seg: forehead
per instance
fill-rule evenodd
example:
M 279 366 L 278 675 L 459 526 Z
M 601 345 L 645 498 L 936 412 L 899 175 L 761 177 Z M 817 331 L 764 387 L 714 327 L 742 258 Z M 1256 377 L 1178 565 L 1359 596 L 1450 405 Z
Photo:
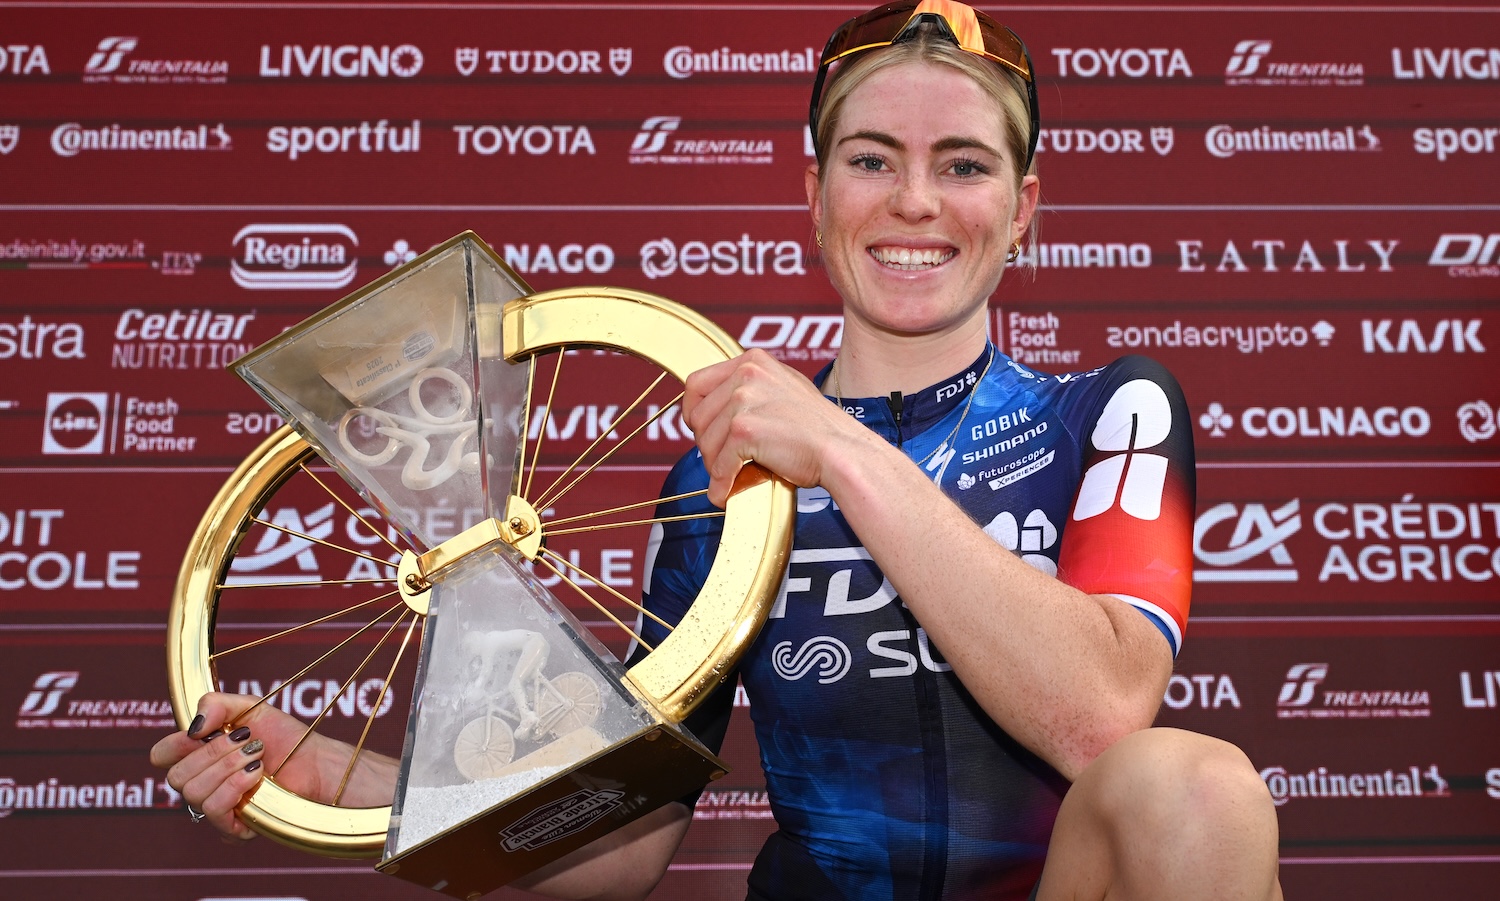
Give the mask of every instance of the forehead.
M 884 68 L 872 74 L 849 93 L 841 115 L 835 141 L 855 132 L 876 132 L 893 136 L 909 146 L 924 146 L 936 140 L 952 137 L 971 137 L 997 147 L 1003 146 L 1005 114 L 999 102 L 967 73 L 946 65 L 922 62 L 908 62 Z

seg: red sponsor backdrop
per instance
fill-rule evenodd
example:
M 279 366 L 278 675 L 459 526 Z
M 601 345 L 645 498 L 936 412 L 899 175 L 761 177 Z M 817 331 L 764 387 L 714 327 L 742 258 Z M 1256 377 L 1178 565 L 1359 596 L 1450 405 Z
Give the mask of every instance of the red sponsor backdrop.
M 11 897 L 426 897 L 363 866 L 307 858 L 264 841 L 233 850 L 191 825 L 144 755 L 166 721 L 162 626 L 187 537 L 229 469 L 280 423 L 223 365 L 353 289 L 462 229 L 475 229 L 537 288 L 608 283 L 660 293 L 699 308 L 738 338 L 813 373 L 838 349 L 837 301 L 824 279 L 802 200 L 808 60 L 827 33 L 860 6 L 549 4 L 0 4 L 0 784 L 0 883 Z M 1013 8 L 1004 18 L 1031 41 L 1042 93 L 1043 242 L 996 295 L 993 334 L 1006 353 L 1045 370 L 1089 369 L 1127 352 L 1157 356 L 1184 382 L 1195 423 L 1200 464 L 1195 615 L 1159 720 L 1239 742 L 1278 801 L 1289 897 L 1488 898 L 1500 873 L 1500 489 L 1496 304 L 1499 295 L 1500 9 L 1337 4 L 1303 7 L 1065 4 Z M 740 710 L 725 752 L 735 771 L 710 791 L 658 897 L 735 897 L 770 821 L 748 726 Z M 603 432 L 640 388 L 601 378 L 554 409 L 544 471 L 555 472 Z M 691 437 L 672 411 L 609 463 L 602 495 L 612 504 L 647 497 Z M 624 530 L 580 540 L 574 561 L 626 597 L 639 593 L 645 536 Z M 321 550 L 281 557 L 272 549 L 246 564 L 261 575 L 339 578 L 351 564 Z M 279 515 L 353 535 L 345 516 L 287 494 Z M 340 686 L 308 677 L 284 692 L 289 707 L 324 704 Z M 359 723 L 374 697 L 354 687 L 332 717 Z M 247 662 L 228 686 L 277 679 L 275 659 Z M 384 742 L 400 742 L 390 713 L 375 717 Z M 605 619 L 569 598 L 591 626 Z

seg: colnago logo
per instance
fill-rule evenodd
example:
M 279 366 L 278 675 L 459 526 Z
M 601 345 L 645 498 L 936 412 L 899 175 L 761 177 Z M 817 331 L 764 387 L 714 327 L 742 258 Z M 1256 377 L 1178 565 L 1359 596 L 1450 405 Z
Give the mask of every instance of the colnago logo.
M 0 45 L 0 76 L 17 76 L 46 75 L 51 74 L 45 46 L 16 43 Z
M 358 239 L 352 230 L 341 224 L 254 224 L 243 227 L 234 237 L 233 244 L 237 252 L 231 261 L 231 276 L 239 287 L 256 290 L 338 289 L 347 286 L 354 278 L 358 265 L 357 251 Z
M 1468 155 L 1491 154 L 1496 151 L 1496 140 L 1500 133 L 1500 127 L 1465 127 L 1461 128 L 1445 127 L 1431 128 L 1423 127 L 1413 131 L 1413 143 L 1416 153 L 1426 155 L 1435 154 L 1440 162 L 1459 153 Z
M 1500 47 L 1443 48 L 1417 47 L 1406 49 L 1397 47 L 1391 50 L 1393 76 L 1399 80 L 1500 80 Z
M 1381 150 L 1381 142 L 1367 123 L 1357 129 L 1353 126 L 1300 130 L 1275 129 L 1267 125 L 1246 129 L 1238 129 L 1226 123 L 1210 127 L 1205 134 L 1205 146 L 1209 153 L 1217 158 L 1226 159 L 1243 152 L 1322 153 L 1353 152 L 1377 152 Z
M 266 148 L 272 154 L 286 154 L 292 161 L 310 153 L 389 153 L 419 152 L 421 148 L 421 122 L 417 119 L 406 125 L 392 125 L 387 119 L 379 119 L 372 125 L 367 119 L 358 125 L 326 126 L 272 126 L 267 133 Z
M 1358 62 L 1304 61 L 1285 61 L 1272 55 L 1273 41 L 1261 39 L 1249 39 L 1236 42 L 1225 69 L 1225 84 L 1233 86 L 1357 86 L 1364 83 L 1364 65 Z
M 677 134 L 683 123 L 680 116 L 654 116 L 645 120 L 632 142 L 629 158 L 630 164 L 697 165 L 769 164 L 774 160 L 774 143 L 771 139 L 749 136 L 743 133 L 733 134 L 696 132 Z
M 1182 710 L 1196 706 L 1200 709 L 1243 708 L 1231 677 L 1226 674 L 1198 674 L 1192 675 L 1172 674 L 1162 702 L 1171 709 Z
M 685 242 L 679 247 L 671 238 L 661 238 L 645 243 L 640 251 L 642 271 L 650 279 L 664 278 L 676 274 L 695 277 L 710 274 L 721 276 L 759 276 L 771 274 L 779 276 L 798 276 L 806 274 L 801 245 L 795 241 L 754 239 L 746 233 L 737 240 L 722 240 L 711 243 L 695 240 Z
M 411 78 L 420 73 L 423 63 L 423 51 L 411 44 L 402 44 L 394 47 L 387 45 L 284 45 L 278 50 L 269 45 L 261 45 L 259 74 L 263 78 L 384 78 L 388 77 Z
M 832 360 L 841 346 L 844 324 L 842 315 L 776 315 L 762 314 L 751 317 L 739 338 L 739 343 L 747 349 L 759 348 L 782 360 Z
M 29 313 L 16 320 L 0 319 L 0 360 L 83 359 L 87 356 L 85 348 L 85 331 L 80 323 L 34 320 Z
M 614 250 L 607 244 L 587 244 L 567 243 L 554 248 L 551 244 L 503 244 L 502 254 L 507 264 L 519 274 L 547 273 L 554 274 L 608 273 L 612 270 L 615 260 Z
M 79 784 L 64 782 L 54 776 L 34 783 L 20 784 L 12 777 L 0 777 L 0 818 L 32 811 L 133 809 L 152 808 L 163 809 L 180 807 L 181 796 L 163 780 L 147 777 L 138 781 L 119 779 L 115 783 Z
M 1417 502 L 1411 493 L 1392 503 L 1330 502 L 1320 505 L 1312 517 L 1318 535 L 1331 542 L 1318 576 L 1321 583 L 1339 579 L 1348 583 L 1440 583 L 1489 582 L 1500 576 L 1500 502 L 1451 503 L 1443 501 Z
M 1270 511 L 1262 503 L 1246 503 L 1241 509 L 1231 502 L 1218 503 L 1199 516 L 1194 527 L 1194 557 L 1200 565 L 1193 570 L 1194 582 L 1290 582 L 1298 580 L 1299 574 L 1284 543 L 1301 529 L 1300 500 L 1294 499 Z M 1217 526 L 1232 521 L 1233 527 L 1226 540 Z
M 1424 718 L 1430 716 L 1431 698 L 1428 690 L 1408 689 L 1353 690 L 1320 688 L 1330 673 L 1329 663 L 1295 663 L 1288 670 L 1277 700 L 1277 717 L 1283 719 L 1363 719 L 1386 718 Z
M 1250 406 L 1241 411 L 1240 427 L 1247 436 L 1254 438 L 1280 438 L 1377 437 L 1392 438 L 1425 436 L 1431 430 L 1431 416 L 1424 408 L 1415 406 L 1401 408 L 1385 406 L 1369 411 L 1362 407 L 1272 407 Z M 1231 428 L 1233 421 L 1221 404 L 1213 402 L 1199 419 L 1199 425 L 1214 437 L 1222 437 Z
M 1278 321 L 1271 325 L 1251 326 L 1207 325 L 1185 325 L 1178 319 L 1168 326 L 1145 325 L 1106 326 L 1106 344 L 1112 348 L 1233 348 L 1244 354 L 1264 352 L 1269 349 L 1303 348 L 1315 340 L 1319 346 L 1328 347 L 1337 329 L 1329 323 L 1321 320 L 1309 327 L 1298 325 L 1286 325 Z
M 1295 799 L 1364 798 L 1442 798 L 1450 796 L 1447 780 L 1440 775 L 1437 765 L 1432 763 L 1424 772 L 1415 764 L 1404 769 L 1388 768 L 1383 771 L 1346 773 L 1332 773 L 1325 767 L 1320 766 L 1303 773 L 1290 773 L 1282 766 L 1267 767 L 1259 772 L 1277 807 Z
M 1106 513 L 1117 505 L 1129 517 L 1150 521 L 1159 518 L 1169 461 L 1166 457 L 1150 451 L 1168 439 L 1172 424 L 1171 404 L 1159 385 L 1149 380 L 1135 379 L 1119 387 L 1106 403 L 1090 437 L 1093 446 L 1104 456 L 1084 473 L 1072 514 L 1074 520 L 1081 521 Z
M 170 702 L 165 699 L 80 699 L 68 696 L 78 685 L 81 674 L 77 671 L 53 671 L 40 674 L 17 710 L 16 728 L 25 729 L 58 729 L 171 728 L 174 724 Z
M 1356 242 L 1349 240 L 1334 240 L 1332 249 L 1318 250 L 1310 239 L 1292 243 L 1279 239 L 1255 239 L 1245 243 L 1250 249 L 1243 253 L 1234 240 L 1227 240 L 1218 252 L 1213 271 L 1242 273 L 1250 271 L 1304 273 L 1314 272 L 1361 273 L 1369 271 L 1385 273 L 1394 271 L 1391 260 L 1395 249 L 1400 243 L 1398 239 L 1384 240 L 1372 239 Z M 1199 240 L 1177 240 L 1180 255 L 1178 272 L 1202 273 L 1208 270 L 1208 264 L 1203 258 L 1204 242 Z M 1288 259 L 1294 252 L 1296 258 Z
M 1476 233 L 1462 234 L 1445 234 L 1441 236 L 1429 258 L 1428 266 L 1446 266 L 1449 277 L 1500 277 L 1500 234 L 1494 233 L 1483 235 Z
M 1177 48 L 1055 48 L 1051 51 L 1058 61 L 1059 77 L 1152 78 L 1194 77 L 1184 51 Z
M 1056 128 L 1044 128 L 1039 131 L 1037 152 L 1062 153 L 1141 153 L 1145 151 L 1144 135 L 1141 129 L 1131 128 L 1116 129 Z M 1172 126 L 1154 126 L 1149 129 L 1152 149 L 1158 154 L 1164 156 L 1170 153 L 1174 144 L 1175 133 Z
M 1036 244 L 1032 247 L 1024 246 L 1016 261 L 1016 265 L 1043 268 L 1150 268 L 1152 261 L 1150 246 L 1144 243 L 1101 242 L 1077 243 L 1049 242 Z
M 1487 401 L 1477 400 L 1462 404 L 1457 411 L 1457 417 L 1460 433 L 1464 439 L 1470 443 L 1477 443 L 1490 440 L 1500 431 L 1500 415 Z
M 471 150 L 478 155 L 491 156 L 502 153 L 509 156 L 525 155 L 536 156 L 549 156 L 596 155 L 596 150 L 589 128 L 585 125 L 503 125 L 453 125 L 453 131 L 458 137 L 458 155 L 467 155 Z
M 686 79 L 698 74 L 726 74 L 773 75 L 785 73 L 811 74 L 817 70 L 817 53 L 812 47 L 796 50 L 749 52 L 732 50 L 728 46 L 709 51 L 695 51 L 692 47 L 679 45 L 671 48 L 665 54 L 663 64 L 666 72 L 671 78 Z
M 111 36 L 101 39 L 85 65 L 83 80 L 90 83 L 108 82 L 142 84 L 227 84 L 229 68 L 228 61 L 223 59 L 183 58 L 148 59 L 128 58 L 139 46 L 139 39 L 133 36 Z
M 32 688 L 21 704 L 17 715 L 23 717 L 48 716 L 59 709 L 63 696 L 78 684 L 79 671 L 54 671 L 41 674 L 35 681 Z
M 455 67 L 461 75 L 468 77 L 479 71 L 486 74 L 520 76 L 601 75 L 602 51 L 590 49 L 536 50 L 496 49 L 485 50 L 475 47 L 455 48 Z M 628 47 L 616 47 L 608 49 L 608 62 L 611 72 L 619 78 L 628 73 L 632 64 L 633 49 Z
M 53 392 L 48 394 L 44 423 L 42 449 L 46 455 L 94 455 L 103 453 L 108 419 L 108 394 L 101 393 Z
M 1454 353 L 1485 353 L 1487 349 L 1480 339 L 1479 332 L 1483 319 L 1445 319 L 1424 323 L 1414 319 L 1394 320 L 1390 319 L 1374 320 L 1364 319 L 1361 324 L 1364 353 L 1414 353 L 1429 354 L 1450 351 Z
M 116 124 L 95 128 L 86 128 L 78 123 L 65 123 L 55 127 L 51 135 L 50 145 L 56 156 L 73 157 L 81 152 L 104 151 L 232 151 L 232 139 L 222 123 L 213 125 L 177 126 L 170 128 L 129 128 Z

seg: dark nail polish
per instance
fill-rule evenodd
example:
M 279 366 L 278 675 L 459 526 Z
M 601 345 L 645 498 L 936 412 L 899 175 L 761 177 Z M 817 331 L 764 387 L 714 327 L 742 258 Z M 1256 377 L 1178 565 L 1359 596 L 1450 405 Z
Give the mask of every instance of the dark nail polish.
M 229 734 L 229 737 L 232 742 L 239 743 L 244 741 L 249 738 L 251 731 L 248 726 L 242 726 Z
M 194 717 L 186 732 L 189 737 L 195 737 L 198 732 L 203 728 L 205 721 L 204 715 L 199 714 Z
M 249 773 L 257 771 L 262 765 L 263 761 L 261 759 L 257 759 L 247 764 L 244 768 L 244 772 Z
M 264 746 L 262 740 L 257 738 L 251 741 L 241 748 L 242 753 L 247 756 L 256 754 L 263 750 Z
M 209 743 L 224 734 L 221 730 L 216 730 L 202 738 L 201 742 L 205 744 Z

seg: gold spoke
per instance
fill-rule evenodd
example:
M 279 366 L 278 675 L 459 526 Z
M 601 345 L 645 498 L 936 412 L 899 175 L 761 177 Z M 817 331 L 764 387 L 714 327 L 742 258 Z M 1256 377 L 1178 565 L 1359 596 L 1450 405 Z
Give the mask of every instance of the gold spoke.
M 596 576 L 558 553 L 554 553 L 546 550 L 547 555 L 552 556 L 561 564 L 583 577 L 593 583 L 619 600 L 619 603 L 631 608 L 654 620 L 656 624 L 668 631 L 672 631 L 672 626 L 655 614 L 641 606 L 637 601 L 633 601 L 606 585 Z M 639 643 L 640 637 L 633 633 L 630 633 Z M 593 605 L 598 608 L 598 603 Z M 599 610 L 603 610 L 602 606 Z
M 420 618 L 413 617 L 381 688 L 355 747 L 349 763 L 341 779 L 339 787 L 332 801 L 333 807 L 338 805 L 346 788 L 370 730 L 393 680 L 396 670 L 409 643 L 414 629 Z
M 640 425 L 601 456 L 598 460 L 577 476 L 565 487 L 535 504 L 536 509 L 542 509 L 555 502 L 632 440 L 643 430 L 653 423 L 667 410 L 684 396 L 680 391 L 673 399 L 658 409 L 656 413 L 646 419 Z M 592 452 L 597 445 L 606 438 L 612 429 L 606 429 L 586 448 L 572 464 L 564 470 L 547 490 L 544 495 L 549 493 Z M 664 370 L 615 421 L 619 422 L 628 417 L 660 382 L 668 375 Z
M 210 660 L 216 660 L 220 657 L 241 650 L 254 647 L 328 621 L 370 605 L 398 594 L 399 588 L 320 618 L 244 644 L 211 653 Z
M 265 695 L 249 708 L 241 713 L 241 717 L 246 715 L 304 676 L 315 667 L 374 626 L 387 615 L 405 606 L 405 602 L 401 601 L 388 609 L 375 619 L 365 625 L 306 666 L 300 671 Z
M 299 462 L 299 469 L 311 478 L 335 501 L 354 517 L 374 535 L 399 554 L 404 552 L 404 549 L 393 542 L 381 531 L 377 530 L 366 518 L 356 511 L 338 494 L 331 489 L 303 463 Z
M 700 519 L 719 518 L 724 516 L 726 512 L 719 510 L 705 513 L 660 517 L 649 519 L 598 524 L 594 526 L 588 526 L 565 529 L 555 529 L 547 528 L 545 533 L 548 537 L 605 530 L 616 528 Z
M 415 617 L 415 611 L 406 611 L 397 618 L 375 644 L 367 655 L 354 670 L 349 677 L 329 699 L 315 719 L 310 723 L 285 757 L 270 774 L 273 778 L 281 770 L 337 702 L 379 650 L 409 612 Z
M 591 604 L 600 612 L 627 634 L 644 648 L 648 651 L 656 651 L 641 637 L 636 635 L 636 631 L 624 624 L 624 622 L 619 622 L 619 618 L 611 613 L 603 605 L 599 603 L 597 598 L 583 590 L 583 586 L 577 585 L 577 583 L 567 577 L 567 573 L 553 566 L 546 558 L 554 558 L 571 568 L 573 565 L 543 547 L 539 556 L 537 554 L 537 562 L 550 570 L 570 588 L 582 596 L 584 600 Z M 604 584 L 589 576 L 596 583 Z M 651 619 L 655 619 L 653 615 Z
M 223 590 L 253 588 L 270 588 L 301 587 L 317 585 L 381 584 L 387 584 L 394 583 L 395 577 L 383 579 L 358 579 L 274 582 L 270 583 L 226 583 L 215 585 L 217 589 Z M 388 564 L 394 569 L 396 564 Z
M 657 498 L 598 511 L 561 518 L 548 520 L 545 524 L 549 529 L 554 526 L 607 515 L 628 510 L 674 502 L 708 494 L 708 489 L 700 490 L 667 497 Z
M 556 389 L 567 348 L 565 346 L 558 349 L 555 367 L 537 440 L 533 450 L 532 463 L 526 474 L 525 484 L 521 494 L 523 498 L 529 496 L 532 479 L 536 472 L 540 453 L 553 405 Z M 523 415 L 523 435 L 529 433 L 529 423 L 532 409 L 528 406 Z
M 518 438 L 518 452 L 515 458 L 518 464 L 512 478 L 511 493 L 522 497 L 522 478 L 525 467 L 535 376 L 538 362 L 535 355 L 526 361 L 527 377 L 526 388 L 523 398 L 521 421 Z
M 250 521 L 295 537 L 377 563 L 382 565 L 389 566 L 396 565 L 387 560 L 383 559 L 349 548 L 338 545 L 286 527 L 281 526 L 258 517 L 251 517 Z

